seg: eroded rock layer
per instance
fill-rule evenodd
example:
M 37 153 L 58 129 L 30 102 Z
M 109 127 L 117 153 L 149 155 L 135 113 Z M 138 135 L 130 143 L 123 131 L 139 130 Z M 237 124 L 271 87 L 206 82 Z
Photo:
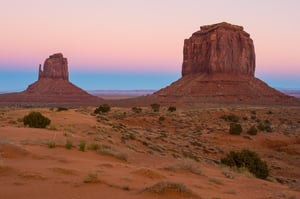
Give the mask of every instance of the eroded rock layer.
M 39 67 L 39 76 L 38 78 L 39 80 L 44 78 L 57 79 L 69 80 L 68 67 L 68 63 L 67 58 L 64 58 L 62 53 L 58 53 L 53 55 L 52 55 L 47 58 L 44 63 L 43 70 L 41 68 L 41 64 Z
M 198 73 L 204 73 L 208 74 L 217 73 L 227 73 L 254 76 L 255 66 L 255 54 L 253 42 L 249 34 L 244 31 L 242 26 L 232 25 L 224 22 L 218 24 L 202 26 L 201 27 L 200 31 L 194 32 L 189 39 L 184 40 L 184 46 L 182 70 L 182 76 Z

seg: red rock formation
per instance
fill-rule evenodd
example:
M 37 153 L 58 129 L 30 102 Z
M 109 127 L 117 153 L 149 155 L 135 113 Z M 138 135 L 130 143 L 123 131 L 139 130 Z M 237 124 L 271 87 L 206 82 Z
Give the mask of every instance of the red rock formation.
M 296 99 L 286 95 L 270 87 L 262 81 L 254 77 L 255 67 L 255 55 L 253 42 L 248 33 L 243 31 L 243 27 L 229 24 L 224 22 L 212 25 L 202 26 L 200 31 L 195 32 L 190 38 L 184 41 L 182 72 L 182 78 L 173 83 L 169 86 L 160 90 L 152 95 L 143 99 L 149 103 L 156 102 L 164 104 L 186 104 L 202 102 L 219 102 L 258 103 L 294 103 Z
M 215 73 L 225 73 L 247 75 L 254 76 L 255 66 L 255 55 L 253 42 L 249 34 L 244 31 L 242 26 L 232 25 L 224 22 L 219 24 L 200 26 L 201 30 L 194 33 L 190 38 L 185 40 L 184 43 L 182 71 L 182 77 L 189 74 L 202 73 L 210 74 Z
M 59 53 L 52 55 L 47 58 L 44 63 L 44 68 L 42 72 L 41 68 L 41 64 L 39 67 L 39 76 L 38 78 L 39 80 L 43 78 L 58 79 L 69 80 L 68 73 L 68 63 L 67 58 L 64 58 L 62 53 Z
M 43 71 L 40 64 L 39 68 L 39 72 L 38 81 L 37 81 L 30 85 L 28 87 L 25 91 L 19 93 L 7 94 L 0 95 L 0 104 L 54 104 L 60 104 L 73 105 L 73 104 L 92 105 L 97 104 L 103 100 L 95 96 L 89 94 L 85 91 L 80 88 L 69 82 L 68 65 L 67 59 L 62 56 L 61 52 L 56 54 L 52 55 L 45 60 Z

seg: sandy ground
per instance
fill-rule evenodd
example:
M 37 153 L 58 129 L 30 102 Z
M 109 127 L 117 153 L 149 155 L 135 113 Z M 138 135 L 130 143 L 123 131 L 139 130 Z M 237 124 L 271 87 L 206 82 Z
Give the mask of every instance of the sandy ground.
M 46 198 L 189 198 L 227 199 L 236 198 L 280 198 L 295 199 L 300 198 L 300 107 L 283 107 L 215 106 L 204 105 L 199 107 L 187 108 L 178 108 L 176 112 L 171 113 L 167 111 L 167 107 L 162 107 L 158 113 L 154 113 L 149 107 L 142 107 L 142 113 L 135 113 L 129 108 L 117 108 L 113 107 L 111 112 L 97 116 L 92 114 L 95 107 L 80 107 L 59 112 L 52 108 L 28 108 L 0 107 L 0 198 Z M 247 171 L 239 172 L 219 164 L 219 160 L 232 150 L 237 151 L 245 148 L 257 152 L 262 159 L 267 162 L 270 170 L 270 175 L 267 180 L 257 179 Z M 52 120 L 48 129 L 37 129 L 25 127 L 22 122 L 22 118 L 32 110 L 39 111 Z M 228 122 L 219 117 L 230 114 L 236 114 L 244 130 L 241 135 L 229 135 L 228 130 Z M 265 120 L 271 122 L 272 132 L 259 132 L 254 136 L 250 136 L 246 132 L 249 127 Z M 70 149 L 65 148 L 67 141 L 74 146 Z M 85 142 L 85 151 L 81 151 L 79 145 Z M 50 148 L 52 142 L 56 147 Z

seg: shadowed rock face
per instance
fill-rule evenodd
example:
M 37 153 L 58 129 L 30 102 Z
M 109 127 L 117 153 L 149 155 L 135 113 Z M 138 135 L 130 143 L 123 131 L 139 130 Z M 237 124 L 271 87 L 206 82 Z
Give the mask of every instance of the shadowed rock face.
M 254 76 L 255 66 L 255 55 L 253 42 L 249 34 L 244 31 L 242 26 L 237 26 L 225 22 L 211 25 L 201 26 L 199 31 L 192 34 L 192 36 L 184 41 L 183 57 L 182 72 L 182 76 L 191 74 L 204 73 L 208 74 L 219 73 L 227 73 Z
M 41 68 L 41 64 L 39 67 L 39 76 L 38 78 L 39 80 L 44 78 L 57 79 L 69 80 L 68 73 L 68 63 L 67 58 L 64 58 L 62 53 L 58 53 L 53 55 L 52 55 L 48 58 L 45 60 L 43 70 Z

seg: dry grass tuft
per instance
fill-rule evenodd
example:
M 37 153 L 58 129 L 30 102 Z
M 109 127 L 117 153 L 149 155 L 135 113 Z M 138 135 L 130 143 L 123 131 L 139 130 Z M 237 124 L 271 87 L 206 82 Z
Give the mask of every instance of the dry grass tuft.
M 177 183 L 166 181 L 162 181 L 144 189 L 143 192 L 147 192 L 157 194 L 162 194 L 175 193 L 181 195 L 179 196 L 189 197 L 194 195 L 192 191 L 183 184 L 181 183 Z
M 97 174 L 95 173 L 89 173 L 83 181 L 85 183 L 100 183 L 101 181 L 99 179 Z
M 120 160 L 127 161 L 128 159 L 128 154 L 126 152 L 117 150 L 110 147 L 111 146 L 101 145 L 99 149 L 98 148 L 97 153 L 104 155 L 108 155 L 116 158 Z
M 135 174 L 136 174 L 152 179 L 162 179 L 166 177 L 161 174 L 157 172 L 147 168 L 142 168 L 140 169 L 139 169 L 133 172 Z
M 180 170 L 187 171 L 194 174 L 199 175 L 203 175 L 203 174 L 199 167 L 193 160 L 189 159 L 183 159 L 183 160 L 175 165 L 169 166 L 164 169 L 172 171 Z

